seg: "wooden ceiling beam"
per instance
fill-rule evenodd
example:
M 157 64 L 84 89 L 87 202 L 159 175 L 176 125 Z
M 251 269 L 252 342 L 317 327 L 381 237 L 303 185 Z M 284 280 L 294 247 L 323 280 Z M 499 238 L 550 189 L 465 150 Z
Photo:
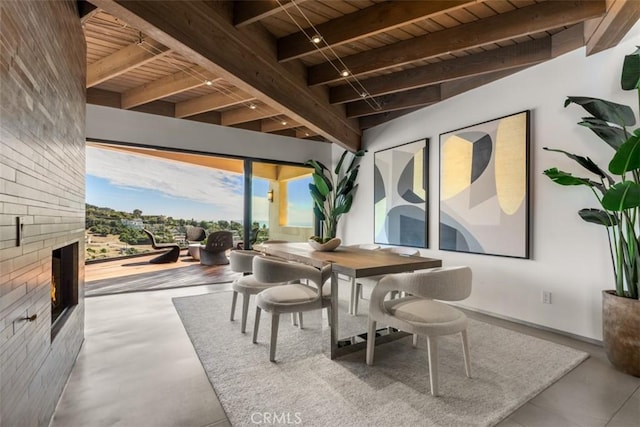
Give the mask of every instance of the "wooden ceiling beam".
M 273 118 L 262 120 L 261 125 L 261 132 L 272 132 L 286 129 L 290 129 L 295 128 L 300 126 L 300 124 L 294 120 L 290 119 L 286 117 L 277 117 Z
M 241 1 L 234 1 L 234 25 L 237 27 L 242 27 L 258 21 L 278 13 L 295 5 L 293 1 L 289 0 L 270 1 L 258 0 L 245 0 Z M 305 0 L 295 0 L 299 4 Z
M 450 52 L 463 50 L 569 25 L 601 16 L 606 12 L 604 0 L 595 0 L 591 1 L 551 1 L 538 3 L 508 12 L 404 41 L 349 56 L 342 59 L 352 75 L 358 76 L 442 55 Z M 308 84 L 314 86 L 342 80 L 331 63 L 323 63 L 308 68 Z
M 236 109 L 225 111 L 221 113 L 221 124 L 225 126 L 235 125 L 241 123 L 264 119 L 275 116 L 280 115 L 280 112 L 265 104 L 257 104 L 257 109 L 251 109 L 247 107 L 241 107 Z
M 640 18 L 640 3 L 636 0 L 609 0 L 607 12 L 602 18 L 588 22 L 585 26 L 586 52 L 587 56 L 597 53 L 617 45 L 633 26 Z
M 527 68 L 530 66 L 526 66 L 517 68 L 499 71 L 478 76 L 465 78 L 443 83 L 439 85 L 441 101 L 447 99 L 492 82 L 508 76 Z M 360 117 L 359 122 L 362 129 L 367 129 L 397 118 L 425 107 L 418 106 L 384 113 Z
M 231 18 L 217 10 L 213 2 L 201 0 L 182 2 L 164 0 L 151 2 L 140 0 L 91 0 L 94 4 L 177 51 L 187 59 L 222 77 L 252 96 L 268 103 L 270 107 L 295 120 L 331 141 L 351 150 L 358 150 L 361 144 L 359 128 L 355 120 L 346 118 L 343 107 L 329 105 L 326 94 L 309 88 L 303 78 L 278 62 L 269 51 L 255 41 L 253 29 L 249 25 L 240 31 L 232 25 Z
M 92 87 L 129 71 L 153 60 L 169 52 L 169 48 L 154 40 L 146 38 L 141 45 L 134 43 L 118 51 L 87 66 L 87 80 L 86 87 Z
M 201 67 L 197 66 L 189 70 L 183 70 L 162 78 L 139 86 L 128 90 L 122 93 L 122 108 L 127 109 L 175 94 L 205 85 L 205 76 L 210 76 L 209 81 L 214 82 L 221 79 L 213 76 Z
M 346 105 L 347 117 L 359 117 L 377 114 L 384 112 L 399 110 L 421 106 L 419 107 L 430 105 L 439 102 L 441 98 L 439 85 L 434 85 L 393 94 L 381 96 L 374 99 L 353 102 Z M 374 108 L 379 107 L 379 109 Z
M 283 62 L 313 54 L 319 50 L 328 50 L 329 46 L 333 47 L 352 42 L 387 31 L 442 13 L 458 9 L 477 0 L 446 0 L 444 1 L 408 1 L 379 3 L 361 10 L 315 26 L 324 41 L 316 45 L 310 42 L 305 32 L 311 35 L 315 32 L 311 28 L 278 39 L 278 59 Z
M 180 102 L 176 104 L 176 118 L 182 118 L 206 112 L 225 108 L 251 101 L 255 98 L 236 88 L 221 91 Z
M 296 129 L 296 137 L 302 139 L 317 136 L 317 134 L 306 128 L 303 127 L 301 128 Z
M 543 62 L 552 58 L 552 44 L 551 37 L 545 38 L 471 55 L 431 64 L 360 81 L 371 96 L 378 96 L 418 88 L 456 79 Z M 343 85 L 330 88 L 330 103 L 339 103 L 355 101 L 361 98 L 350 85 Z

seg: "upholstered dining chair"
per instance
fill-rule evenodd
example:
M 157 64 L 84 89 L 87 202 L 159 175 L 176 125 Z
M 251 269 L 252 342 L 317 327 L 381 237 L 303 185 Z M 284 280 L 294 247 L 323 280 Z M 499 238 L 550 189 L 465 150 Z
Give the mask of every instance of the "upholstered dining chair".
M 467 377 L 471 376 L 470 358 L 467 331 L 468 320 L 464 313 L 457 309 L 436 300 L 457 301 L 465 299 L 470 295 L 472 284 L 472 273 L 470 267 L 448 267 L 405 273 L 386 275 L 378 283 L 373 290 L 370 301 L 366 357 L 367 365 L 373 365 L 377 322 L 413 334 L 413 346 L 417 346 L 417 335 L 427 336 L 431 394 L 435 396 L 439 395 L 438 384 L 438 349 L 437 340 L 439 336 L 461 333 L 464 363 Z M 387 293 L 403 291 L 411 295 L 397 299 L 385 300 Z
M 351 285 L 350 302 L 348 310 L 349 314 L 354 315 L 357 310 L 357 303 L 356 299 L 357 293 L 357 286 L 355 277 L 350 277 Z M 350 247 L 368 250 L 376 250 L 380 249 L 380 245 L 376 244 L 355 244 L 347 246 Z
M 238 294 L 242 294 L 243 300 L 241 322 L 241 332 L 245 334 L 250 297 L 270 287 L 285 284 L 285 282 L 275 283 L 264 283 L 259 281 L 251 274 L 253 271 L 253 258 L 260 255 L 260 252 L 249 250 L 233 250 L 230 255 L 230 267 L 232 271 L 243 273 L 243 276 L 235 280 L 232 284 L 233 291 L 230 320 L 234 321 L 237 300 Z
M 379 276 L 372 276 L 360 278 L 356 281 L 354 279 L 355 286 L 352 285 L 352 296 L 355 290 L 355 296 L 352 297 L 353 300 L 352 305 L 352 314 L 356 316 L 358 315 L 358 309 L 359 301 L 362 297 L 362 289 L 363 285 L 374 287 L 383 276 Z M 419 250 L 414 248 L 400 247 L 391 247 L 382 249 L 381 251 L 393 253 L 404 256 L 416 256 L 420 254 Z M 395 297 L 397 293 L 393 293 L 390 297 Z
M 220 265 L 229 264 L 229 260 L 226 255 L 226 251 L 233 248 L 233 234 L 229 231 L 217 231 L 210 234 L 208 237 L 205 245 L 200 248 L 200 263 L 203 265 Z
M 260 317 L 263 310 L 271 314 L 271 334 L 269 356 L 270 361 L 275 362 L 277 338 L 280 314 L 287 313 L 298 313 L 325 308 L 330 309 L 330 296 L 323 292 L 323 285 L 331 275 L 331 265 L 329 264 L 320 269 L 294 262 L 289 262 L 271 257 L 257 256 L 253 258 L 253 273 L 258 281 L 268 283 L 290 282 L 305 279 L 314 286 L 300 283 L 290 283 L 265 289 L 257 295 L 255 322 L 252 342 L 257 343 L 257 337 L 259 329 Z M 302 328 L 302 317 L 300 317 L 300 325 Z

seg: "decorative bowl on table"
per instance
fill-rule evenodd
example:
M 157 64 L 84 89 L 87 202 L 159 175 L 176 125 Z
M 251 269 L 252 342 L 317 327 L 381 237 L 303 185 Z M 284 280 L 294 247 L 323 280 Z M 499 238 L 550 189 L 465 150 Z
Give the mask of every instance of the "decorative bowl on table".
M 313 237 L 308 240 L 308 244 L 316 251 L 332 251 L 339 247 L 341 243 L 341 238 L 332 238 L 325 241 L 318 238 L 314 239 Z

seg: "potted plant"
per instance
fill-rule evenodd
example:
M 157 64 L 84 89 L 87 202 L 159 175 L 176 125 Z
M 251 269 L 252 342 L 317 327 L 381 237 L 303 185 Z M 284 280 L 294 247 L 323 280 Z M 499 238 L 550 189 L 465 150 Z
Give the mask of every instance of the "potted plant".
M 357 187 L 356 181 L 360 166 L 358 161 L 367 150 L 361 150 L 354 153 L 344 150 L 333 172 L 320 162 L 313 160 L 308 160 L 305 164 L 314 168 L 312 176 L 314 182 L 308 185 L 314 204 L 313 208 L 317 219 L 321 222 L 320 236 L 311 236 L 310 245 L 318 250 L 332 250 L 339 246 L 341 240 L 336 238 L 337 227 L 340 217 L 351 209 L 354 193 Z M 344 172 L 343 167 L 346 163 L 347 157 L 351 157 Z
M 640 376 L 640 303 L 639 299 L 640 263 L 640 129 L 628 129 L 636 123 L 633 110 L 628 106 L 590 97 L 568 97 L 564 105 L 578 104 L 592 116 L 583 118 L 579 124 L 588 128 L 614 150 L 606 172 L 589 158 L 560 150 L 544 148 L 549 151 L 559 152 L 567 156 L 591 173 L 592 177 L 579 177 L 555 168 L 545 170 L 544 174 L 557 184 L 568 186 L 585 186 L 592 191 L 600 205 L 599 209 L 583 209 L 578 212 L 582 220 L 604 226 L 607 232 L 615 280 L 615 291 L 603 290 L 603 344 L 608 357 L 612 364 L 623 371 L 635 376 Z M 624 59 L 621 81 L 622 90 L 636 90 L 640 101 L 640 49 Z

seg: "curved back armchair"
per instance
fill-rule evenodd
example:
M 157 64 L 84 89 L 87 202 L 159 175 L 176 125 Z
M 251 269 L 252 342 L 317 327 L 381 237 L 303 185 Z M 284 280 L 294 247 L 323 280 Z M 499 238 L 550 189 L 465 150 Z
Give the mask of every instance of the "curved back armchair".
M 157 243 L 157 242 L 153 233 L 146 229 L 143 229 L 143 231 L 149 238 L 151 242 L 152 248 L 157 250 L 168 249 L 168 251 L 150 260 L 149 263 L 166 263 L 177 262 L 178 258 L 179 258 L 181 249 L 179 245 L 175 243 Z
M 226 256 L 226 251 L 233 248 L 233 234 L 229 231 L 217 231 L 210 234 L 207 239 L 206 243 L 200 250 L 200 262 L 204 265 L 220 265 L 229 264 L 229 260 Z
M 352 288 L 352 314 L 357 316 L 359 301 L 362 297 L 362 289 L 363 285 L 375 286 L 377 283 L 383 276 L 372 276 L 360 278 L 358 280 Z M 415 248 L 405 247 L 387 247 L 379 250 L 386 252 L 392 253 L 404 256 L 416 256 L 420 254 L 419 250 Z M 395 297 L 398 293 L 393 293 L 391 297 Z
M 267 283 L 261 282 L 252 274 L 253 268 L 253 258 L 260 255 L 259 252 L 251 250 L 233 250 L 229 256 L 231 270 L 235 272 L 243 273 L 243 276 L 235 280 L 232 285 L 233 293 L 230 320 L 234 321 L 235 310 L 238 294 L 242 294 L 243 298 L 241 325 L 241 332 L 245 334 L 250 297 L 270 287 L 280 285 L 285 283 Z
M 255 323 L 254 327 L 253 342 L 256 343 L 258 334 L 261 311 L 263 310 L 272 314 L 270 349 L 269 357 L 271 362 L 275 361 L 276 347 L 280 313 L 298 313 L 330 307 L 330 298 L 323 294 L 323 286 L 331 274 L 331 264 L 327 265 L 321 269 L 294 262 L 289 262 L 271 257 L 257 256 L 253 260 L 253 273 L 258 281 L 268 283 L 290 282 L 305 279 L 314 286 L 298 283 L 290 283 L 265 289 L 257 295 Z M 302 320 L 300 316 L 300 327 L 302 327 Z
M 406 273 L 387 275 L 380 280 L 372 292 L 369 310 L 369 323 L 367 341 L 366 363 L 372 366 L 374 359 L 374 346 L 377 322 L 381 322 L 386 326 L 390 326 L 414 335 L 414 346 L 417 346 L 417 335 L 423 335 L 427 337 L 431 392 L 433 396 L 438 396 L 437 336 L 461 333 L 463 352 L 466 373 L 469 378 L 471 373 L 467 331 L 468 320 L 463 312 L 448 305 L 434 300 L 457 301 L 467 298 L 471 294 L 472 274 L 470 267 L 449 267 Z M 389 300 L 385 300 L 386 295 L 394 292 L 406 292 L 412 296 Z

